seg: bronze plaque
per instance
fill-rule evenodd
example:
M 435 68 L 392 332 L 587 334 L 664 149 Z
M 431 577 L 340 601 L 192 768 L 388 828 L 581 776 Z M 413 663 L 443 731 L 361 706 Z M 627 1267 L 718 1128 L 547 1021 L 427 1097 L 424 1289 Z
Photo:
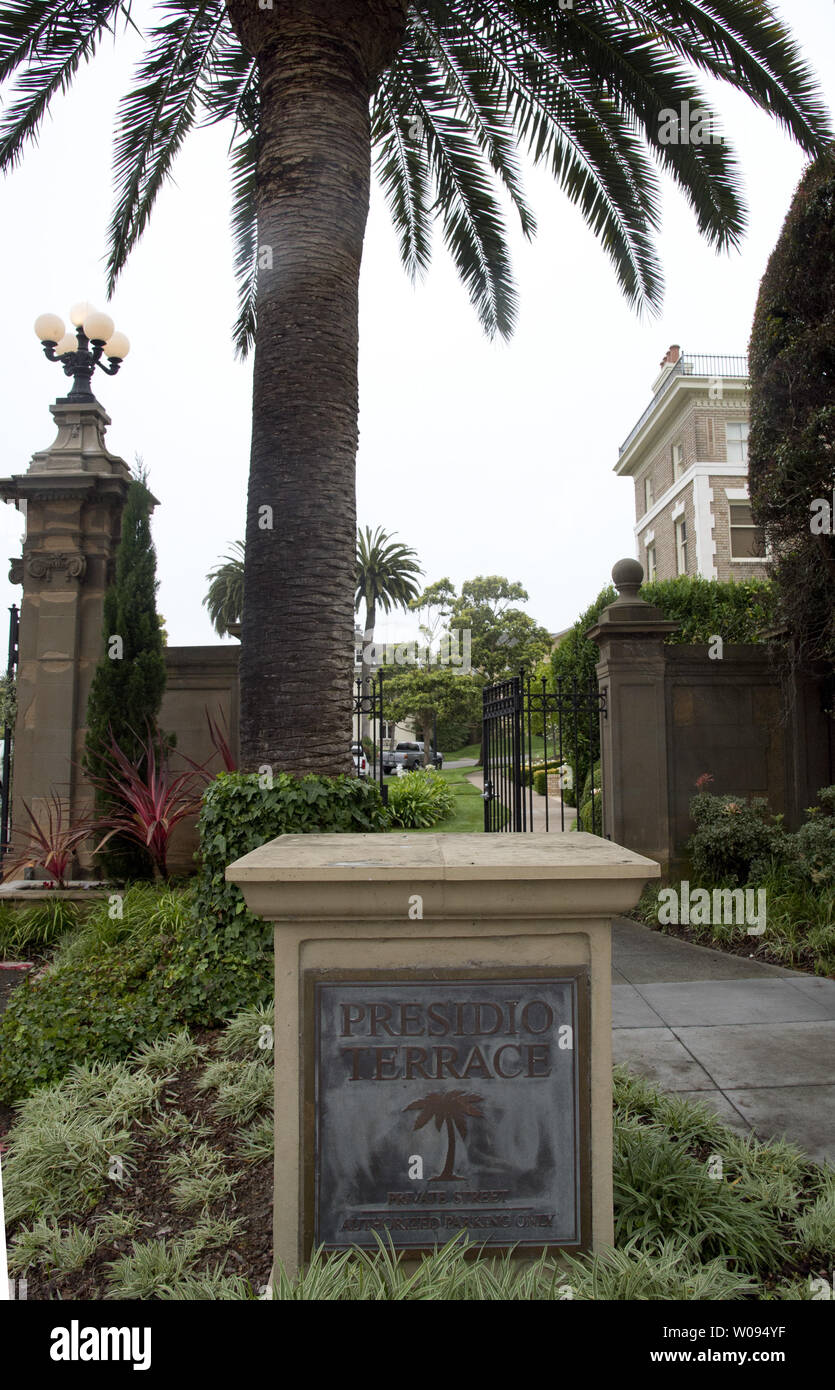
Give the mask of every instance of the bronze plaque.
M 376 1249 L 378 1236 L 404 1251 L 428 1250 L 462 1232 L 479 1245 L 578 1248 L 585 1244 L 590 1200 L 588 1176 L 587 974 L 582 969 L 520 974 L 498 969 L 461 978 L 317 976 L 307 993 L 314 1020 L 313 1121 L 312 1244 L 334 1250 L 357 1246 Z

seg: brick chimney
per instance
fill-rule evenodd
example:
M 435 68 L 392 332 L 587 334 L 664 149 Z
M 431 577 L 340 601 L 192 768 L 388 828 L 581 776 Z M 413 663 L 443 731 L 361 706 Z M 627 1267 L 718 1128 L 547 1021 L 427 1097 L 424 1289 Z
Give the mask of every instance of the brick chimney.
M 662 369 L 668 365 L 675 365 L 679 360 L 681 356 L 681 350 L 680 345 L 671 345 L 668 350 L 666 355 L 659 365 Z

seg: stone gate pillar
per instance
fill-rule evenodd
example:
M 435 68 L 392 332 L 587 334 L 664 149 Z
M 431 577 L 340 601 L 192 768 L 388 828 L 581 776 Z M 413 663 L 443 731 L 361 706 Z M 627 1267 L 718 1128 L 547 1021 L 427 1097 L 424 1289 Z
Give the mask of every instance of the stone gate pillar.
M 607 693 L 607 715 L 601 722 L 604 834 L 616 843 L 660 862 L 664 871 L 668 868 L 673 850 L 669 787 L 667 717 L 663 639 L 680 626 L 666 620 L 660 610 L 637 597 L 644 576 L 641 564 L 632 558 L 616 562 L 611 575 L 620 596 L 601 613 L 598 622 L 587 634 L 600 648 L 600 660 L 596 668 L 600 685 Z
M 99 402 L 59 400 L 50 408 L 59 431 L 51 447 L 34 455 L 27 472 L 0 480 L 0 496 L 26 514 L 22 556 L 11 560 L 10 580 L 22 584 L 17 702 L 13 774 L 12 845 L 16 849 L 15 832 L 29 823 L 22 806 L 24 799 L 37 814 L 53 790 L 62 798 L 72 818 L 90 805 L 93 794 L 78 768 L 84 752 L 87 700 L 94 670 L 102 652 L 103 599 L 119 542 L 122 512 L 131 476 L 127 463 L 107 450 L 104 433 L 111 420 Z

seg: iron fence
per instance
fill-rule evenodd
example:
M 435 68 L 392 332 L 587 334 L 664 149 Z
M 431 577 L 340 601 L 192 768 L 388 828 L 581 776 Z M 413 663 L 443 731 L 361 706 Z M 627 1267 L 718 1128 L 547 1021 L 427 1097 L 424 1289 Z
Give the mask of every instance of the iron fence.
M 602 834 L 603 784 L 601 757 L 600 721 L 607 717 L 606 694 L 593 679 L 588 685 L 561 678 L 551 688 L 545 679 L 535 682 L 524 672 L 483 688 L 482 756 L 484 773 L 484 829 L 488 832 L 522 832 L 535 830 L 535 806 L 539 811 L 540 799 L 534 787 L 535 773 L 540 772 L 545 792 L 541 805 L 545 831 L 566 829 L 566 805 L 573 805 L 579 820 L 584 789 L 589 782 L 589 828 Z M 551 808 L 551 779 L 560 804 L 558 810 Z

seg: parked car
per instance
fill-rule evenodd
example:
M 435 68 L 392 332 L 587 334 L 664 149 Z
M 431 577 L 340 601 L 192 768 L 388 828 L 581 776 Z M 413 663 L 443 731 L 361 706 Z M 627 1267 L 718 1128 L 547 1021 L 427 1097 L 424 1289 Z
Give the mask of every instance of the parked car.
M 396 772 L 398 768 L 408 771 L 423 767 L 425 745 L 423 741 L 399 742 L 393 751 L 383 751 L 383 771 L 388 774 Z M 443 754 L 436 753 L 431 761 L 434 766 L 440 768 L 443 762 Z
M 416 742 L 399 742 L 392 751 L 383 751 L 383 771 L 388 774 L 396 772 L 399 767 L 406 771 L 410 771 L 423 765 L 423 751 L 421 745 Z
M 353 743 L 351 749 L 357 776 L 361 778 L 367 777 L 369 772 L 368 760 L 364 749 L 360 743 Z

